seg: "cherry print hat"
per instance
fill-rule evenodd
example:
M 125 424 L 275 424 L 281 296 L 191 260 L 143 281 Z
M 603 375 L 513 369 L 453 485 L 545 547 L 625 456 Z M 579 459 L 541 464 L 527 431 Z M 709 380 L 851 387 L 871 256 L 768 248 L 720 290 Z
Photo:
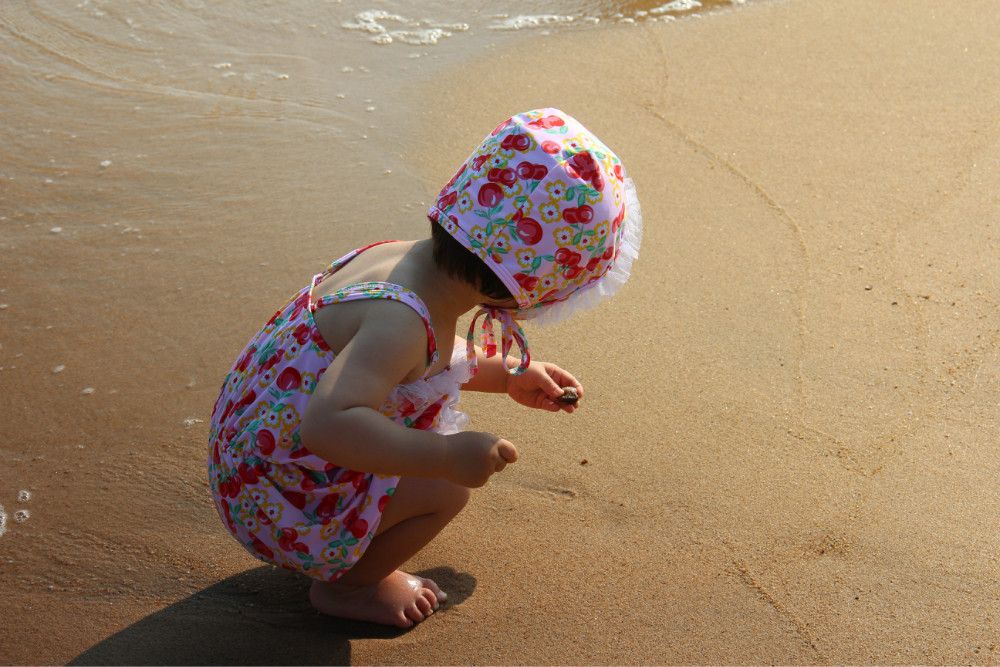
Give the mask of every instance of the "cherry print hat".
M 506 355 L 515 341 L 522 350 L 522 365 L 515 371 L 523 371 L 529 359 L 524 333 L 512 318 L 533 320 L 542 325 L 560 321 L 613 295 L 627 280 L 641 241 L 641 214 L 634 187 L 617 156 L 576 120 L 558 109 L 545 108 L 521 113 L 501 123 L 475 150 L 439 194 L 428 215 L 488 265 L 506 285 L 519 304 L 515 311 L 485 307 L 477 314 L 469 334 L 470 346 L 477 319 L 483 314 L 482 342 L 488 357 L 497 351 L 491 321 L 499 318 L 503 325 L 503 351 Z

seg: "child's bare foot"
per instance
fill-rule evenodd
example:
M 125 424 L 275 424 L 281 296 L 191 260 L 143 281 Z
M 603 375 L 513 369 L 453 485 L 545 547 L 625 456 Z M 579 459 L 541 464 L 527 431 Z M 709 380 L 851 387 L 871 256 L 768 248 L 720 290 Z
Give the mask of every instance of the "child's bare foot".
M 310 591 L 310 601 L 319 612 L 334 616 L 408 628 L 432 614 L 447 597 L 433 581 L 396 570 L 379 582 L 366 586 L 355 586 L 339 582 L 314 581 Z

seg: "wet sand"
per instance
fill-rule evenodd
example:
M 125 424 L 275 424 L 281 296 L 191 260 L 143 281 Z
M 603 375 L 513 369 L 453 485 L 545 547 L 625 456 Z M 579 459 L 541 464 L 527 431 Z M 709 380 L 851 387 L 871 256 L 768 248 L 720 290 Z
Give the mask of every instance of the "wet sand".
M 1000 494 L 1000 398 L 1000 114 L 1000 18 L 990 2 L 762 2 L 688 21 L 559 33 L 520 41 L 398 89 L 395 112 L 377 123 L 408 139 L 373 144 L 325 130 L 309 104 L 293 119 L 230 112 L 223 97 L 157 98 L 155 90 L 93 89 L 80 103 L 78 126 L 46 132 L 43 121 L 21 129 L 22 140 L 51 148 L 53 164 L 13 164 L 0 191 L 0 350 L 1 504 L 9 515 L 0 544 L 0 663 L 29 664 L 844 664 L 1000 663 Z M 333 257 L 370 239 L 424 234 L 423 208 L 483 133 L 508 114 L 544 104 L 567 109 L 616 150 L 640 189 L 647 232 L 632 280 L 618 298 L 568 324 L 528 331 L 535 355 L 572 369 L 587 387 L 584 408 L 571 417 L 526 413 L 491 395 L 463 397 L 474 428 L 502 433 L 518 445 L 522 459 L 492 481 L 409 569 L 435 577 L 453 597 L 444 610 L 408 633 L 320 617 L 307 605 L 305 580 L 259 564 L 235 545 L 214 512 L 204 480 L 206 423 L 219 383 L 244 342 L 283 300 Z M 148 134 L 115 132 L 116 121 L 144 109 Z M 59 180 L 78 164 L 92 166 L 89 179 Z M 74 212 L 106 224 L 75 227 Z M 523 76 L 542 62 L 544 77 Z

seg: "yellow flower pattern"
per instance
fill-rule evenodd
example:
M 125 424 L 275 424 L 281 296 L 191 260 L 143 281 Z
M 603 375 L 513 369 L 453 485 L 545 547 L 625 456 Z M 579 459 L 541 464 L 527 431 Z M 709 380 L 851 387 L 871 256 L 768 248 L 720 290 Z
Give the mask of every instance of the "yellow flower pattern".
M 523 312 L 567 299 L 570 295 L 602 278 L 614 262 L 623 231 L 625 175 L 617 156 L 576 120 L 557 109 L 536 109 L 510 118 L 488 135 L 440 192 L 428 215 L 489 265 L 515 297 Z M 547 274 L 555 278 L 546 282 L 547 289 L 540 288 L 540 279 Z M 535 251 L 529 262 L 521 249 Z

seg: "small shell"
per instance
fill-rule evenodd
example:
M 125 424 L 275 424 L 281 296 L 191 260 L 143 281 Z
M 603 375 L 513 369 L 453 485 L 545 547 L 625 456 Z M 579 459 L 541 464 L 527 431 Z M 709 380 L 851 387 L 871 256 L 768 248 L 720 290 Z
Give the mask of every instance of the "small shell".
M 558 402 L 570 404 L 575 403 L 580 399 L 576 389 L 572 387 L 563 387 L 563 394 L 556 399 Z

